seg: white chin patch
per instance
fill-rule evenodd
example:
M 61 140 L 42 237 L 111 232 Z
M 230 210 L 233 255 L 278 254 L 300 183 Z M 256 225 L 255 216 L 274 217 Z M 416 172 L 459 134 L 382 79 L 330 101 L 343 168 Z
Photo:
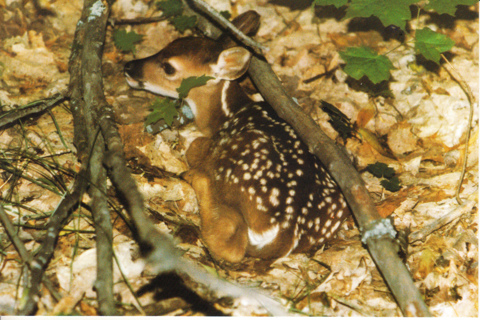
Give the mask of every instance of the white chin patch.
M 140 88 L 140 84 L 139 82 L 135 80 L 127 74 L 124 76 L 126 76 L 126 80 L 129 86 L 136 89 Z
M 150 84 L 151 83 L 146 82 L 144 83 L 143 84 L 143 89 L 153 93 L 156 94 L 172 98 L 177 99 L 179 98 L 178 92 L 174 91 L 166 90 L 158 86 Z
M 197 106 L 194 101 L 188 98 L 185 99 L 185 100 L 192 111 L 193 114 L 196 119 L 197 116 Z

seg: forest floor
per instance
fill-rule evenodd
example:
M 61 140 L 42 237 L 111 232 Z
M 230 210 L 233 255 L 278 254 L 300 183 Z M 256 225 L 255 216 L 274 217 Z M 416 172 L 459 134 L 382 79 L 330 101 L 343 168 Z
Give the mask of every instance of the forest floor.
M 474 111 L 465 177 L 459 194 L 463 204 L 457 202 L 455 194 L 462 171 L 470 105 L 464 91 L 445 69 L 417 59 L 413 48 L 387 36 L 378 20 L 341 20 L 341 10 L 311 10 L 310 1 L 295 1 L 295 5 L 287 6 L 288 1 L 244 0 L 231 1 L 210 1 L 219 10 L 228 10 L 235 16 L 252 8 L 261 15 L 262 24 L 255 39 L 270 49 L 265 55 L 289 93 L 332 139 L 343 145 L 363 178 L 382 217 L 392 217 L 396 229 L 406 234 L 418 231 L 445 216 L 456 215 L 455 219 L 410 244 L 402 254 L 415 282 L 434 316 L 478 316 L 478 107 Z M 194 191 L 179 175 L 189 169 L 184 157 L 186 146 L 197 134 L 193 123 L 177 129 L 168 129 L 154 135 L 145 130 L 144 120 L 156 95 L 129 88 L 122 73 L 125 62 L 155 53 L 171 41 L 190 32 L 180 33 L 166 21 L 148 24 L 112 27 L 108 30 L 103 60 L 104 86 L 107 99 L 115 108 L 129 163 L 145 199 L 149 214 L 159 229 L 174 235 L 184 256 L 210 272 L 231 282 L 261 289 L 280 301 L 294 314 L 316 316 L 402 316 L 390 291 L 362 243 L 353 217 L 346 221 L 335 240 L 310 254 L 295 254 L 273 261 L 246 258 L 240 265 L 218 264 L 210 257 L 198 234 L 198 206 Z M 0 202 L 17 228 L 19 236 L 32 254 L 41 244 L 45 225 L 79 168 L 73 143 L 73 120 L 67 102 L 50 110 L 0 129 Z M 77 0 L 31 1 L 0 1 L 0 112 L 9 111 L 65 90 L 69 82 L 68 64 L 70 48 L 83 3 Z M 59 239 L 54 256 L 46 273 L 65 298 L 57 303 L 45 289 L 39 303 L 38 315 L 95 315 L 97 303 L 93 285 L 95 278 L 95 241 L 87 196 L 78 208 Z M 176 277 L 166 275 L 155 292 L 147 288 L 153 277 L 146 272 L 130 230 L 119 214 L 121 204 L 112 192 L 112 220 L 114 224 L 114 247 L 124 275 L 130 282 L 130 289 L 117 267 L 115 274 L 115 292 L 119 313 L 127 315 L 212 315 L 212 309 L 204 308 L 182 290 L 170 290 Z M 447 56 L 453 67 L 463 78 L 478 102 L 479 82 L 478 6 L 460 10 L 457 18 L 426 13 L 411 22 L 413 28 L 429 26 L 453 39 L 455 45 Z M 339 53 L 348 46 L 369 46 L 381 54 L 387 52 L 395 67 L 390 81 L 384 87 L 372 87 L 346 76 Z M 23 264 L 8 237 L 2 232 L 0 236 L 0 315 L 15 314 L 23 294 Z M 118 0 L 113 7 L 112 19 L 146 17 L 161 14 L 152 1 Z M 330 118 L 320 107 L 323 99 L 344 113 L 357 128 L 356 137 L 342 140 L 329 122 Z M 227 315 L 266 315 L 265 310 L 246 304 L 241 300 L 211 298 L 214 309 Z M 145 36 L 134 54 L 120 52 L 113 43 L 112 35 L 115 28 L 127 28 Z M 390 192 L 365 167 L 380 161 L 394 169 L 401 186 L 400 191 Z M 255 94 L 255 87 L 247 80 L 243 84 L 250 93 Z

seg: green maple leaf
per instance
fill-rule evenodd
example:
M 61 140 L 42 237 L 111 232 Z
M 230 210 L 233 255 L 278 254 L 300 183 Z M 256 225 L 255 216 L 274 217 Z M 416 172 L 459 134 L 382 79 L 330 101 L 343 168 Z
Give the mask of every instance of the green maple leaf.
M 387 179 L 391 179 L 393 178 L 395 174 L 395 170 L 392 168 L 388 167 L 388 165 L 384 163 L 378 162 L 374 163 L 376 164 L 371 164 L 366 167 L 366 170 L 371 173 L 376 177 L 378 178 L 382 178 L 383 177 Z
M 186 30 L 192 28 L 196 26 L 197 18 L 196 16 L 190 16 L 180 15 L 174 17 L 170 20 L 176 29 L 182 33 Z
M 314 2 L 313 4 L 317 6 L 324 6 L 333 5 L 337 8 L 339 8 L 347 4 L 348 2 L 348 0 L 314 0 Z
M 406 25 L 406 21 L 411 19 L 411 12 L 409 6 L 414 3 L 418 2 L 418 0 L 393 0 L 395 1 L 387 0 L 352 0 L 347 10 L 345 18 L 363 17 L 367 18 L 373 15 L 379 18 L 382 23 L 385 27 L 392 25 L 395 25 L 405 30 Z
M 161 10 L 163 11 L 163 16 L 167 17 L 171 17 L 180 15 L 181 14 L 183 10 L 183 6 L 181 0 L 168 0 L 164 1 L 161 1 L 156 3 L 157 7 Z
M 135 43 L 140 42 L 143 38 L 143 36 L 133 31 L 128 32 L 124 29 L 118 29 L 114 31 L 113 38 L 115 46 L 119 49 L 124 52 L 131 52 L 135 53 Z
M 385 80 L 388 80 L 390 76 L 389 70 L 394 68 L 392 63 L 387 57 L 379 55 L 371 49 L 366 47 L 351 47 L 340 53 L 340 55 L 346 63 L 344 71 L 349 75 L 355 79 L 358 80 L 364 76 L 366 76 L 375 84 Z
M 208 80 L 213 79 L 213 77 L 202 75 L 204 76 L 197 77 L 193 76 L 182 80 L 180 87 L 176 89 L 179 94 L 179 99 L 183 99 L 186 98 L 190 90 L 193 88 L 205 85 L 206 84 Z
M 453 40 L 442 34 L 437 33 L 428 28 L 424 28 L 416 31 L 415 44 L 415 51 L 418 53 L 423 55 L 426 59 L 434 61 L 438 63 L 440 62 L 440 54 L 451 49 L 455 43 Z
M 173 120 L 178 114 L 177 106 L 179 104 L 177 100 L 171 100 L 166 98 L 162 99 L 157 98 L 150 107 L 152 111 L 147 117 L 145 121 L 145 126 L 155 123 L 159 120 L 164 119 L 166 124 L 171 127 Z
M 186 30 L 195 27 L 197 20 L 196 16 L 188 16 L 182 15 L 183 9 L 183 5 L 181 0 L 168 0 L 164 1 L 158 2 L 156 4 L 159 9 L 163 11 L 163 15 L 173 24 L 176 29 L 182 33 Z
M 442 14 L 448 14 L 455 17 L 455 13 L 458 5 L 468 5 L 468 6 L 476 4 L 479 0 L 429 0 L 428 4 L 425 7 L 426 10 L 434 9 L 437 13 Z

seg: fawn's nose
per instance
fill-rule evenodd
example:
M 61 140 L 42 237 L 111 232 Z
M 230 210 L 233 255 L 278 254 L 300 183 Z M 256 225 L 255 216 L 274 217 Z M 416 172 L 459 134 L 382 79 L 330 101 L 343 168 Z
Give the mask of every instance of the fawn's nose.
M 139 65 L 138 61 L 133 60 L 126 63 L 124 69 L 124 73 L 125 75 L 135 79 L 141 79 L 142 77 L 143 72 L 142 71 L 141 65 Z

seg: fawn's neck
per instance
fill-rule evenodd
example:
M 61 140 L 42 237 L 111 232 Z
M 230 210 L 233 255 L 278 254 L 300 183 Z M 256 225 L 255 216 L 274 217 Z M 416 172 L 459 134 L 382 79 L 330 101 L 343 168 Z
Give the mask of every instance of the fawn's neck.
M 202 87 L 194 88 L 190 91 L 187 101 L 195 116 L 195 122 L 200 131 L 207 136 L 213 136 L 221 127 L 224 122 L 243 106 L 253 101 L 248 97 L 240 86 L 236 81 L 229 81 L 221 80 L 215 85 L 207 85 Z

